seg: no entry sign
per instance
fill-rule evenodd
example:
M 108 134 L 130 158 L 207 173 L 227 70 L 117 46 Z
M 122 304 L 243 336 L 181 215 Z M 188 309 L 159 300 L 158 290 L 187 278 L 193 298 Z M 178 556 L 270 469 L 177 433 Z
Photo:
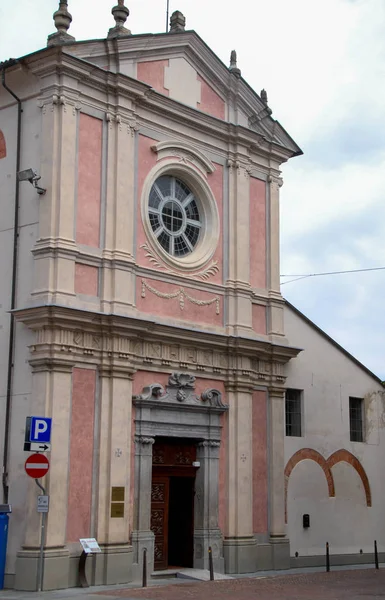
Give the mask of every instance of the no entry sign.
M 40 478 L 46 475 L 49 469 L 49 462 L 45 455 L 39 454 L 34 454 L 29 456 L 25 463 L 25 470 L 28 475 L 33 478 L 36 479 Z

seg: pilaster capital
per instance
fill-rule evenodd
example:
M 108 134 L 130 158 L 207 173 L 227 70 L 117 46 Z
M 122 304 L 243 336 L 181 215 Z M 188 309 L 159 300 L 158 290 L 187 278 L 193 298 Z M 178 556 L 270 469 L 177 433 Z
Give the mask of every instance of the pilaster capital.
M 285 396 L 286 388 L 277 386 L 269 386 L 268 388 L 269 396 L 272 400 L 272 398 L 282 400 L 286 399 L 285 398 Z
M 267 178 L 267 182 L 273 187 L 274 186 L 277 190 L 282 187 L 284 182 L 282 178 L 278 176 L 273 175 L 269 174 Z
M 155 442 L 155 438 L 153 437 L 147 436 L 135 435 L 134 439 L 135 443 L 136 444 L 144 446 L 152 446 Z
M 244 393 L 252 395 L 254 389 L 254 383 L 251 378 L 251 371 L 247 371 L 249 372 L 245 372 L 245 375 L 248 379 L 244 381 L 239 380 L 237 377 L 233 377 L 225 382 L 225 388 L 226 392 L 235 393 L 239 392 Z
M 205 441 L 198 442 L 197 445 L 198 448 L 208 448 L 206 447 L 215 448 L 219 448 L 221 444 L 221 442 L 216 440 L 203 440 Z
M 109 364 L 105 364 L 101 363 L 98 368 L 100 377 L 111 378 L 115 378 L 126 379 L 132 381 L 136 370 L 129 364 L 125 365 Z
M 65 359 L 61 360 L 57 358 L 45 357 L 37 357 L 29 360 L 31 367 L 33 373 L 44 372 L 51 372 L 72 373 L 72 370 L 75 364 L 75 361 Z

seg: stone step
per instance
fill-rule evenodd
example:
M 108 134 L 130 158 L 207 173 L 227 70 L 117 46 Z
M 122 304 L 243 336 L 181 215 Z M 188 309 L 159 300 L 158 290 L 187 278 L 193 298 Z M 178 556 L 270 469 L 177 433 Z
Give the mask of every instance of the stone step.
M 195 580 L 200 581 L 210 581 L 210 574 L 209 570 L 205 569 L 201 569 L 185 568 L 187 569 L 178 570 L 176 576 L 178 578 Z M 214 580 L 221 580 L 234 579 L 231 576 L 219 573 L 214 573 Z
M 167 569 L 165 570 L 155 571 L 151 574 L 151 578 L 154 579 L 162 579 L 175 578 L 177 577 L 178 569 Z

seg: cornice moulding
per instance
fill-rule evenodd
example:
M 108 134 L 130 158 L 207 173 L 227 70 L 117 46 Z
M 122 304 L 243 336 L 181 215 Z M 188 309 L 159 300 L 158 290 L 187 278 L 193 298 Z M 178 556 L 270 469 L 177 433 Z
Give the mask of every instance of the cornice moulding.
M 37 331 L 54 326 L 61 328 L 79 329 L 89 335 L 103 336 L 112 334 L 123 338 L 129 337 L 140 342 L 147 339 L 154 343 L 163 344 L 161 343 L 180 344 L 181 339 L 187 344 L 192 344 L 204 348 L 221 351 L 230 356 L 246 355 L 254 357 L 261 356 L 268 360 L 273 357 L 276 361 L 286 362 L 291 358 L 296 356 L 301 350 L 290 346 L 277 345 L 269 341 L 264 341 L 253 338 L 236 337 L 204 330 L 198 330 L 188 329 L 182 326 L 165 325 L 141 318 L 127 317 L 110 314 L 99 313 L 55 305 L 47 305 L 14 310 L 13 313 L 17 321 L 22 322 L 30 328 Z

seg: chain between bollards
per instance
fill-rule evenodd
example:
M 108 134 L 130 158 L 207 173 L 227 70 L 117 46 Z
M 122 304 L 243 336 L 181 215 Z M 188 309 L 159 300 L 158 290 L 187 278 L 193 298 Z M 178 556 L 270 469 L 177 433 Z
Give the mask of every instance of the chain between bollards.
M 147 550 L 146 547 L 143 551 L 143 564 L 142 583 L 142 587 L 147 587 Z
M 209 565 L 210 577 L 210 581 L 214 581 L 214 571 L 213 564 L 212 549 L 210 545 L 208 549 L 209 559 Z
M 379 567 L 378 551 L 377 546 L 377 540 L 375 540 L 374 543 L 374 551 L 375 563 L 375 567 L 378 571 Z
M 329 572 L 330 572 L 330 563 L 329 548 L 329 544 L 330 543 L 326 542 L 326 571 Z

